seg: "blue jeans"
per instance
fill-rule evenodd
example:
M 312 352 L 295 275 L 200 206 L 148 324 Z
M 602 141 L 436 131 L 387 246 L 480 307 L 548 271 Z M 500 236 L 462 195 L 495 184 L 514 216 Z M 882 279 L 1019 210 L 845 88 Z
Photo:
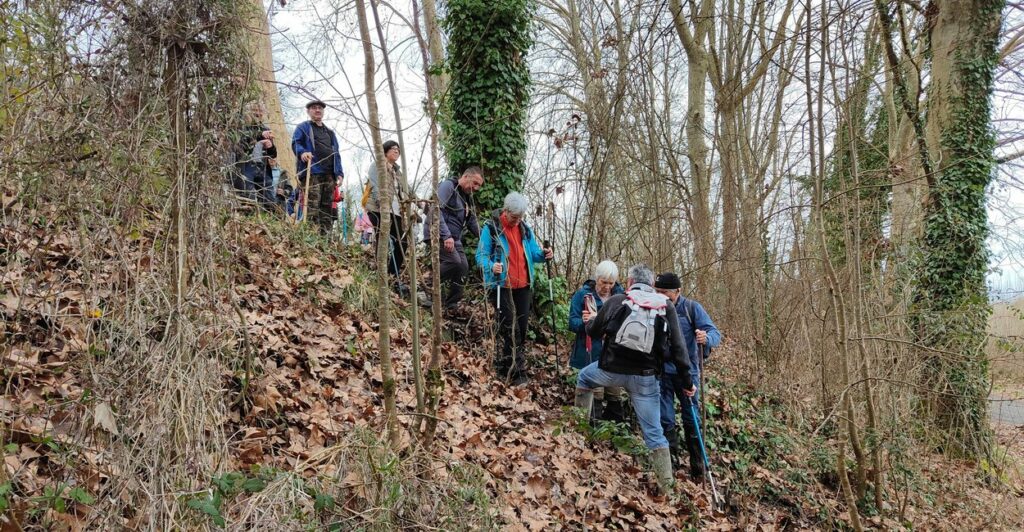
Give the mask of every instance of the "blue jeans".
M 649 449 L 654 450 L 668 447 L 668 441 L 665 437 L 660 421 L 659 401 L 660 391 L 658 376 L 653 375 L 647 376 L 622 374 L 607 372 L 598 367 L 598 362 L 594 362 L 580 370 L 578 378 L 577 387 L 582 389 L 591 390 L 601 387 L 621 387 L 627 389 L 635 413 L 639 422 L 645 443 Z

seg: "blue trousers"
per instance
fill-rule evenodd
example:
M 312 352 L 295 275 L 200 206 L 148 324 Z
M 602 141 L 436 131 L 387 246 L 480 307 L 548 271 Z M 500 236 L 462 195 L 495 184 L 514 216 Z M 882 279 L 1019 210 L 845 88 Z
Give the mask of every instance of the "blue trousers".
M 696 435 L 696 421 L 693 417 L 693 411 L 690 407 L 691 403 L 699 408 L 699 392 L 692 397 L 688 397 L 684 394 L 682 379 L 676 374 L 666 374 L 661 376 L 660 401 L 661 426 L 666 433 L 676 428 L 675 407 L 675 399 L 678 398 L 681 406 L 680 412 L 684 430 L 687 436 Z M 696 383 L 700 380 L 695 377 L 692 382 Z
M 669 443 L 664 434 L 660 420 L 659 403 L 660 391 L 659 378 L 654 375 L 647 376 L 622 374 L 607 372 L 598 367 L 598 362 L 594 362 L 581 369 L 578 377 L 577 388 L 592 390 L 601 387 L 618 387 L 625 388 L 629 393 L 630 400 L 639 422 L 645 444 L 649 449 L 654 450 L 668 447 Z

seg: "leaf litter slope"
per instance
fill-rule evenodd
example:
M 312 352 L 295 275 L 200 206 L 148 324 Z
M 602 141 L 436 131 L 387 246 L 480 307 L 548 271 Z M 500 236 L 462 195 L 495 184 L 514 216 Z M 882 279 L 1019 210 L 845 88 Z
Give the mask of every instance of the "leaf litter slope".
M 445 390 L 440 409 L 439 450 L 446 460 L 474 462 L 490 473 L 489 488 L 502 501 L 501 512 L 506 527 L 538 530 L 582 525 L 585 519 L 589 527 L 675 529 L 690 515 L 684 504 L 651 496 L 634 459 L 603 444 L 586 443 L 584 437 L 566 426 L 565 407 L 570 390 L 557 375 L 541 372 L 527 386 L 509 387 L 492 378 L 486 337 L 463 338 L 463 345 L 447 343 L 442 346 L 445 357 Z M 250 334 L 265 348 L 259 353 L 264 375 L 255 385 L 255 408 L 241 423 L 251 423 L 268 413 L 282 412 L 289 425 L 288 433 L 260 434 L 259 444 L 242 439 L 239 466 L 276 460 L 285 468 L 318 451 L 356 426 L 380 427 L 383 414 L 380 368 L 376 356 L 376 324 L 346 306 L 344 291 L 357 279 L 343 266 L 313 259 L 290 262 L 296 269 L 289 279 L 315 278 L 321 287 L 316 304 L 294 296 L 296 286 L 283 284 L 276 267 L 288 253 L 259 234 L 249 236 L 248 260 L 252 261 L 253 279 L 243 287 L 241 300 L 246 303 Z M 403 414 L 413 413 L 415 404 L 411 360 L 410 328 L 401 320 L 393 329 L 393 351 L 400 383 L 398 403 Z M 315 350 L 318 361 L 313 363 L 302 355 L 303 348 Z M 482 308 L 470 323 L 487 323 Z M 535 348 L 537 356 L 553 356 L 553 352 Z M 402 415 L 406 427 L 414 417 Z M 480 327 L 473 326 L 470 334 L 480 334 Z M 429 346 L 429 337 L 422 337 L 423 346 Z M 708 505 L 702 495 L 698 505 Z M 295 346 L 297 337 L 305 345 Z
M 148 357 L 142 338 L 128 338 L 128 317 L 116 297 L 162 259 L 152 251 L 154 234 L 131 231 L 123 242 L 107 241 L 103 250 L 84 253 L 82 231 L 7 220 L 0 228 L 0 246 L 5 268 L 0 281 L 0 321 L 5 388 L 0 400 L 0 415 L 9 435 L 4 454 L 5 476 L 15 488 L 11 512 L 24 518 L 54 486 L 65 486 L 63 501 L 35 520 L 57 528 L 144 527 L 146 516 L 125 512 L 123 521 L 110 521 L 116 500 L 139 488 L 117 484 L 135 476 L 116 455 L 133 439 L 144 435 L 153 405 L 125 405 L 126 391 L 101 384 L 131 382 L 138 359 L 112 360 L 117 339 Z M 330 255 L 284 236 L 287 229 L 240 220 L 228 222 L 236 237 L 225 245 L 234 273 L 234 295 L 210 303 L 227 325 L 222 333 L 199 338 L 226 354 L 212 361 L 214 389 L 208 391 L 224 405 L 211 420 L 223 433 L 226 445 L 214 464 L 193 465 L 193 494 L 208 489 L 213 472 L 245 471 L 255 465 L 307 476 L 331 475 L 338 464 L 322 459 L 361 427 L 378 434 L 384 421 L 376 326 L 366 309 L 375 308 L 372 274 Z M 710 517 L 706 492 L 681 478 L 680 498 L 665 499 L 652 496 L 650 483 L 636 460 L 604 443 L 589 442 L 567 422 L 563 409 L 571 400 L 571 389 L 553 369 L 561 353 L 544 346 L 532 346 L 536 378 L 522 387 L 509 387 L 491 377 L 487 311 L 480 305 L 467 325 L 458 325 L 460 342 L 443 344 L 445 384 L 437 449 L 439 464 L 471 463 L 488 472 L 487 487 L 494 499 L 503 529 L 632 529 L 673 530 L 695 524 L 705 529 L 818 527 L 814 512 L 791 503 L 765 506 L 754 492 L 727 516 Z M 407 426 L 415 419 L 409 324 L 399 319 L 392 327 L 402 424 Z M 784 492 L 800 493 L 775 473 L 757 465 L 747 472 Z M 235 401 L 243 387 L 243 354 L 250 350 L 254 356 L 247 401 Z M 161 339 L 163 320 L 157 315 L 142 329 L 153 342 Z M 832 513 L 839 513 L 830 494 L 817 490 Z M 718 451 L 719 465 L 731 463 L 736 453 Z M 923 513 L 913 521 L 936 523 L 941 516 Z M 724 485 L 737 480 L 731 468 L 721 471 Z M 708 398 L 727 411 L 729 403 L 714 392 Z M 974 487 L 971 500 L 986 497 L 984 490 Z M 436 471 L 442 480 L 451 472 L 443 467 Z M 958 468 L 955 476 L 970 476 L 966 468 Z M 228 519 L 241 510 L 226 508 Z
M 228 455 L 217 471 L 245 470 L 254 465 L 290 470 L 308 462 L 361 426 L 379 431 L 383 421 L 382 384 L 376 350 L 377 324 L 351 300 L 373 295 L 368 276 L 325 255 L 306 251 L 296 257 L 296 247 L 264 226 L 242 221 L 230 253 L 241 274 L 236 277 L 235 301 L 216 301 L 222 319 L 245 324 L 246 334 L 223 334 L 224 351 L 254 349 L 247 401 L 235 401 L 244 372 L 237 356 L 219 359 L 222 402 L 230 405 L 219 420 L 228 436 Z M 5 343 L 3 364 L 8 376 L 0 410 L 18 449 L 5 453 L 6 472 L 17 488 L 15 510 L 28 511 L 28 502 L 58 482 L 81 487 L 93 495 L 110 496 L 111 479 L 123 473 L 111 465 L 115 441 L 140 429 L 118 405 L 116 391 L 95 397 L 92 370 L 107 346 L 97 346 L 98 331 L 117 327 L 114 289 L 131 281 L 131 270 L 152 267 L 151 235 L 134 233 L 113 262 L 85 276 L 80 265 L 81 237 L 70 231 L 7 223 L 1 232 L 5 261 L 0 308 Z M 475 349 L 444 343 L 445 377 L 437 450 L 444 462 L 463 461 L 479 465 L 489 473 L 488 488 L 496 499 L 503 527 L 537 529 L 592 527 L 674 529 L 693 511 L 679 502 L 652 497 L 635 459 L 603 444 L 587 443 L 582 435 L 567 427 L 563 410 L 571 393 L 562 379 L 539 371 L 529 385 L 511 388 L 493 379 L 482 338 L 470 338 Z M 415 403 L 411 367 L 410 327 L 401 319 L 394 325 L 393 350 L 400 380 L 399 401 L 402 424 L 410 425 Z M 47 510 L 47 523 L 64 522 L 70 529 L 97 523 L 89 497 L 62 512 Z M 554 357 L 554 352 L 538 349 L 537 356 Z

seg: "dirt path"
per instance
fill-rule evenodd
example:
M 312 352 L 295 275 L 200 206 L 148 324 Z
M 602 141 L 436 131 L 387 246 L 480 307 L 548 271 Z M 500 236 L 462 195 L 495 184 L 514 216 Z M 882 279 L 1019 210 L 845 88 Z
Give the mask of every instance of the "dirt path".
M 989 398 L 989 413 L 993 422 L 1005 425 L 1016 426 L 1024 426 L 1024 394 L 1009 392 L 993 392 Z

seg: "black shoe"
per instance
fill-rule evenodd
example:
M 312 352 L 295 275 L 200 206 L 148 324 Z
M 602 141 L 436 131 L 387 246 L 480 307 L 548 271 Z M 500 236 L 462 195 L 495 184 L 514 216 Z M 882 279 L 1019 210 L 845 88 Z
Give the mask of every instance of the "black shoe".
M 680 458 L 682 450 L 682 443 L 679 436 L 678 428 L 673 428 L 664 431 L 666 439 L 668 440 L 673 469 L 680 469 Z
M 525 375 L 521 374 L 514 377 L 511 381 L 511 386 L 520 386 L 525 384 L 529 382 L 529 377 Z
M 622 423 L 626 423 L 628 419 L 625 409 L 625 405 L 624 401 L 617 399 L 606 399 L 606 405 L 602 413 L 602 420 Z
M 597 422 L 602 419 L 602 415 L 604 410 L 604 404 L 603 400 L 594 399 L 590 416 L 590 422 L 593 427 Z
M 403 298 L 408 297 L 410 293 L 409 286 L 399 282 L 394 284 L 392 288 L 394 292 Z
M 703 481 L 705 474 L 705 470 L 703 465 L 700 461 L 694 462 L 691 459 L 691 463 L 689 469 L 689 475 L 694 483 L 700 483 Z
M 702 482 L 705 472 L 702 451 L 699 440 L 695 436 L 686 438 L 686 444 L 689 456 L 689 473 L 692 480 L 696 483 Z

